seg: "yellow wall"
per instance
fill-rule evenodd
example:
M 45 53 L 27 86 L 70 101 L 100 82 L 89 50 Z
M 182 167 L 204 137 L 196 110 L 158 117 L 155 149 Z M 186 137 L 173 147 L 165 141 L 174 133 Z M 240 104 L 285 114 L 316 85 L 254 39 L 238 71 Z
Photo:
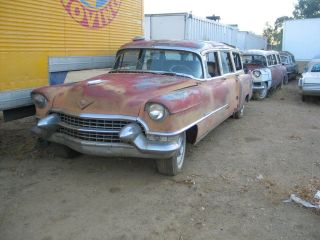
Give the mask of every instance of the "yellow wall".
M 100 0 L 21 0 L 8 1 L 0 0 L 0 91 L 31 88 L 48 85 L 48 57 L 53 56 L 97 56 L 114 55 L 117 49 L 123 44 L 131 40 L 134 36 L 142 35 L 143 5 L 143 0 L 111 0 L 103 5 L 107 0 L 103 1 L 101 6 L 94 5 Z M 112 23 L 107 19 L 113 19 Z M 68 10 L 72 15 L 68 14 Z

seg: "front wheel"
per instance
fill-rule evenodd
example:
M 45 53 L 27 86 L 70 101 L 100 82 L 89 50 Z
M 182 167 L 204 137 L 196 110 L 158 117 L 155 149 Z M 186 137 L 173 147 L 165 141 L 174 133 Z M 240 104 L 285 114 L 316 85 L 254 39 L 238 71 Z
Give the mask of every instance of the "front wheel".
M 234 113 L 233 117 L 236 119 L 241 119 L 244 115 L 244 108 L 245 108 L 243 104 L 242 107 Z
M 181 172 L 183 168 L 185 156 L 186 146 L 186 134 L 185 132 L 181 135 L 180 142 L 181 140 L 181 145 L 180 147 L 172 157 L 168 159 L 158 159 L 156 162 L 157 168 L 159 173 L 165 175 L 170 176 L 174 176 Z
M 256 92 L 253 94 L 253 98 L 256 100 L 262 100 L 266 98 L 268 93 L 268 87 L 266 82 L 262 82 L 261 85 L 263 88 L 263 90 Z

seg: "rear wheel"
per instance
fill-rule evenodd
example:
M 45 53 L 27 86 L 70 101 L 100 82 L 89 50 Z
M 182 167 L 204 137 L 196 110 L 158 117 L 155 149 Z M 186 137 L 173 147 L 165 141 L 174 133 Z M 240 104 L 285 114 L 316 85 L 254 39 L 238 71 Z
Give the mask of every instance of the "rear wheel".
M 268 94 L 268 87 L 266 82 L 262 82 L 261 85 L 263 88 L 264 86 L 263 90 L 256 92 L 253 94 L 253 98 L 256 100 L 262 100 L 266 98 Z
M 156 162 L 158 172 L 164 175 L 170 176 L 174 176 L 181 172 L 183 168 L 185 156 L 186 146 L 186 133 L 184 132 L 181 137 L 180 142 L 181 140 L 181 146 L 176 152 L 174 156 L 168 159 L 158 159 Z

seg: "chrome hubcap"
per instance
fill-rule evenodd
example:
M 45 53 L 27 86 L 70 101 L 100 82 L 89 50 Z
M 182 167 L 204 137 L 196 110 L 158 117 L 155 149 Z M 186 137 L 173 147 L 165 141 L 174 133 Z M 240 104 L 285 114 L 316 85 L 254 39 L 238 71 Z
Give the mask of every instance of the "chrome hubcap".
M 185 140 L 182 136 L 181 138 L 181 146 L 177 153 L 177 165 L 179 169 L 181 169 L 184 161 L 185 149 Z

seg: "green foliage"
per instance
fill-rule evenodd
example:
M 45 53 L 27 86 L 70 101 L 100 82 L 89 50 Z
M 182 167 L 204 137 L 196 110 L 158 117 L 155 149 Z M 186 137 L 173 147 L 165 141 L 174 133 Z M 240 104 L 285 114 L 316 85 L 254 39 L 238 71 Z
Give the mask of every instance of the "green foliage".
M 293 11 L 293 15 L 295 19 L 313 18 L 317 18 L 320 17 L 320 0 L 299 0 L 295 7 L 295 10 Z
M 284 22 L 289 20 L 296 19 L 312 18 L 316 18 L 320 17 L 320 0 L 298 0 L 298 2 L 295 6 L 295 10 L 293 12 L 293 19 L 292 17 L 284 16 L 280 17 L 275 21 L 274 26 L 272 26 L 268 23 L 266 23 L 266 25 L 263 31 L 263 36 L 265 36 L 268 40 L 268 45 L 269 45 L 271 49 L 281 50 L 282 48 L 283 26 Z

